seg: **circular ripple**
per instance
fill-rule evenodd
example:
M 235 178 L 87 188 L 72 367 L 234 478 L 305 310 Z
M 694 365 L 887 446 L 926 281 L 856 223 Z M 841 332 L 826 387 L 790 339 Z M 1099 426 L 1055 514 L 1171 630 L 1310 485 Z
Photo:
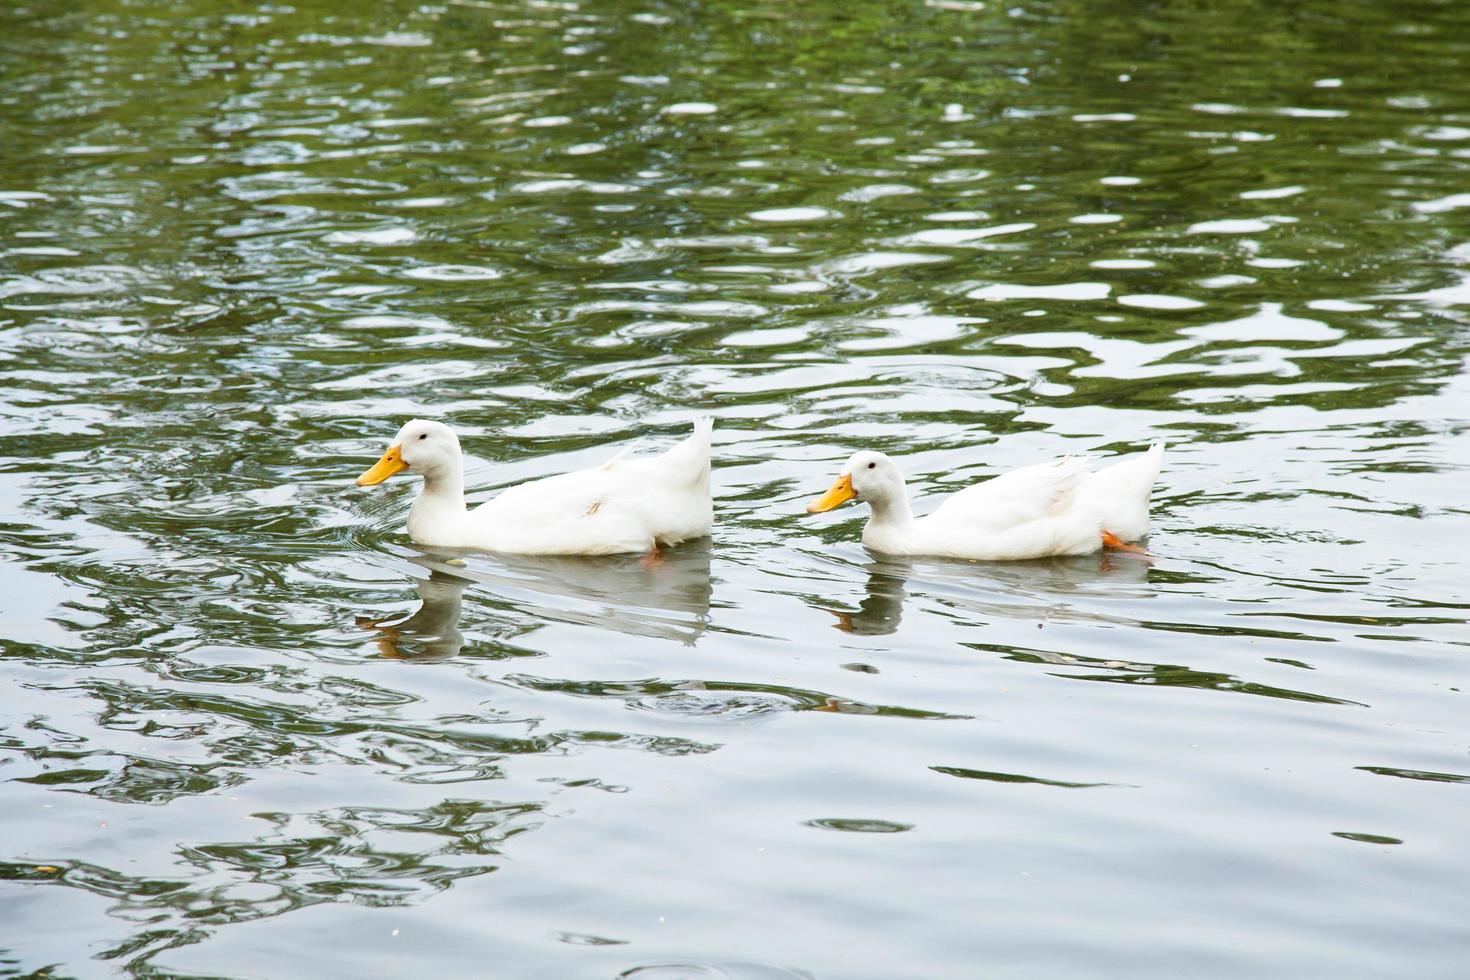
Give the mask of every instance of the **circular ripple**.
M 797 705 L 780 697 L 741 693 L 724 696 L 713 694 L 700 695 L 688 692 L 676 692 L 654 697 L 643 698 L 632 702 L 638 708 L 670 716 L 685 718 L 731 720 L 740 721 L 769 717 L 795 710 Z

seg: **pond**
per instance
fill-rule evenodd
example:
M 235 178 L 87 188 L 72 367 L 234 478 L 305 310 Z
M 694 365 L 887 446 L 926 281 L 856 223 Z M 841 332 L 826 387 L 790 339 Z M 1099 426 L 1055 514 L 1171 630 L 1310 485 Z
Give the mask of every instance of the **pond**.
M 1139 4 L 1110 0 L 672 3 L 663 1 L 31 3 L 0 10 L 0 683 L 0 799 L 9 831 L 0 855 L 0 973 L 17 976 L 681 978 L 1464 976 L 1470 800 L 1470 103 L 1470 7 L 1456 2 Z M 524 480 L 672 444 L 700 416 L 714 416 L 716 529 L 662 561 L 505 558 L 416 549 L 402 528 L 415 481 L 353 487 L 406 418 L 445 419 L 465 443 L 472 500 Z M 1167 441 L 1147 562 L 1128 554 L 1002 564 L 883 559 L 860 546 L 863 507 L 805 514 L 854 449 L 890 452 L 904 467 L 921 514 L 953 488 L 1064 453 L 1117 457 Z

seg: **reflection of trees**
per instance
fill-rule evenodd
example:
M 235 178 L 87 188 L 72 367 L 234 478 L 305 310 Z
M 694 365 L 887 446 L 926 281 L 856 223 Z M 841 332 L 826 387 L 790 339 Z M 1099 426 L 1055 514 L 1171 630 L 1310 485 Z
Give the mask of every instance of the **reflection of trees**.
M 818 691 L 768 683 L 655 678 L 626 681 L 572 680 L 513 675 L 506 679 L 530 690 L 556 692 L 577 697 L 618 699 L 633 708 L 657 712 L 668 716 L 746 718 L 787 711 L 811 711 L 928 720 L 950 720 L 969 717 L 895 705 L 867 703 Z
M 255 819 L 244 826 L 264 829 L 237 837 L 176 846 L 177 863 L 166 875 L 150 875 L 63 855 L 37 856 L 50 862 L 0 861 L 0 881 L 47 881 L 109 899 L 111 914 L 147 926 L 120 946 L 97 955 L 112 958 L 185 945 L 204 939 L 215 926 L 271 917 L 312 905 L 333 902 L 386 906 L 414 904 L 459 880 L 496 871 L 511 840 L 549 820 L 548 801 L 566 786 L 621 791 L 596 779 L 553 779 L 543 799 L 473 799 L 452 791 L 423 806 L 339 806 L 319 810 L 240 813 Z M 596 731 L 560 731 L 541 736 L 507 737 L 437 726 L 382 723 L 357 726 L 336 722 L 336 739 L 323 738 L 322 750 L 338 741 L 361 743 L 359 762 L 378 765 L 401 782 L 427 784 L 424 796 L 438 796 L 434 784 L 484 783 L 504 776 L 499 764 L 518 754 L 560 755 L 608 747 L 680 755 L 713 751 L 718 746 L 669 736 L 648 736 Z M 92 791 L 116 802 L 156 802 L 218 788 L 180 775 L 170 797 L 147 791 L 135 799 L 122 796 L 139 785 L 121 780 Z M 326 725 L 303 717 L 287 722 L 281 708 L 275 721 L 321 732 Z
M 507 841 L 545 821 L 544 802 L 498 802 L 450 797 L 426 808 L 344 807 L 307 814 L 253 813 L 273 828 L 249 839 L 181 846 L 176 853 L 191 875 L 182 881 L 176 871 L 165 877 L 140 876 L 87 861 L 56 862 L 48 872 L 29 864 L 0 862 L 0 880 L 49 880 L 111 899 L 112 914 L 148 926 L 147 930 L 117 948 L 98 954 L 109 959 L 147 949 L 176 947 L 203 939 L 211 927 L 271 917 L 312 905 L 344 901 L 373 906 L 409 905 L 449 886 L 455 880 L 495 871 Z
M 1170 664 L 1152 664 L 1009 646 L 966 644 L 976 649 L 1000 653 L 1010 660 L 1078 668 L 1092 668 L 1088 673 L 1056 673 L 1055 676 L 1069 679 L 1163 687 L 1182 687 L 1240 693 L 1314 703 L 1363 706 L 1358 702 L 1247 681 L 1228 673 L 1196 670 L 1187 666 Z M 1247 636 L 1254 634 L 1244 630 L 1231 632 Z

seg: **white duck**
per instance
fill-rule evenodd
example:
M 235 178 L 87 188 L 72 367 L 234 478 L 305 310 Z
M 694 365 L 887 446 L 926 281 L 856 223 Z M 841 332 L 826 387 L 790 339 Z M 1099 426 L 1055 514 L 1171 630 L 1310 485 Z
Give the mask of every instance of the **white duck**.
M 410 511 L 406 527 L 414 542 L 433 547 L 457 547 L 518 554 L 565 555 L 655 554 L 658 547 L 706 535 L 713 521 L 710 482 L 711 419 L 697 420 L 692 436 L 657 457 L 628 458 L 623 453 L 600 466 L 511 486 L 472 511 L 465 505 L 462 454 L 456 434 L 443 423 L 417 419 L 407 422 L 378 462 L 356 480 L 358 486 L 376 485 L 403 469 L 424 476 L 423 486 Z
M 1150 494 L 1161 465 L 1164 445 L 1156 442 L 1147 452 L 1092 472 L 1081 458 L 1070 457 L 1017 469 L 951 494 L 933 513 L 917 519 L 911 514 L 903 476 L 894 461 L 879 451 L 860 451 L 850 457 L 829 492 L 806 508 L 811 514 L 830 510 L 853 498 L 868 502 L 872 512 L 861 539 L 872 551 L 901 556 L 930 556 L 989 561 L 1014 560 L 1093 553 L 1104 547 L 1143 552 L 1133 543 L 1148 532 Z

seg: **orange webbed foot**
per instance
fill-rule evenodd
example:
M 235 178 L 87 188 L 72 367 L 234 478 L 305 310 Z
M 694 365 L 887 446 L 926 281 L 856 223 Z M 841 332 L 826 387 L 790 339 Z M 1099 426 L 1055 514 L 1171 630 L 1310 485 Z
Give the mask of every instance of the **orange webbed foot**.
M 1152 557 L 1146 549 L 1142 546 L 1124 541 L 1107 530 L 1101 530 L 1101 537 L 1103 549 L 1120 551 L 1137 554 L 1146 558 Z

